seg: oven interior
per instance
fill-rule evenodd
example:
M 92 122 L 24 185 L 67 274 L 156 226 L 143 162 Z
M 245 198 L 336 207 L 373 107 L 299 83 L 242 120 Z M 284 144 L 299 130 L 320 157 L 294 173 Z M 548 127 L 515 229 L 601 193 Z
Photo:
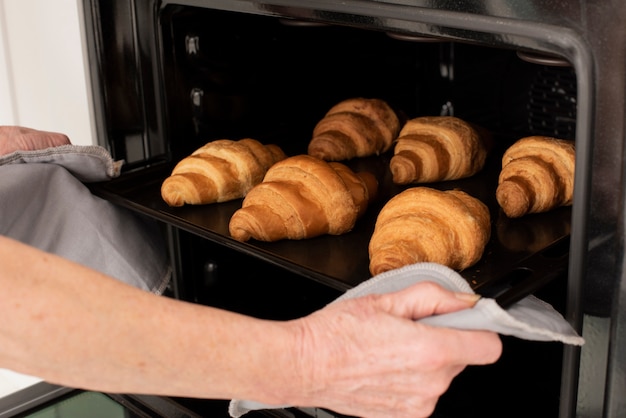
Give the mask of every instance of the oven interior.
M 160 199 L 160 185 L 177 162 L 211 139 L 249 137 L 280 145 L 288 155 L 304 154 L 314 125 L 333 104 L 350 97 L 373 97 L 386 100 L 403 120 L 424 115 L 454 115 L 478 126 L 495 143 L 484 170 L 471 178 L 429 185 L 441 189 L 461 188 L 490 206 L 493 232 L 481 261 L 461 273 L 478 292 L 524 282 L 538 283 L 532 292 L 564 312 L 566 302 L 568 242 L 571 208 L 510 220 L 498 209 L 495 192 L 502 152 L 517 139 L 529 135 L 545 135 L 574 140 L 576 132 L 576 73 L 564 59 L 531 54 L 514 48 L 386 31 L 368 20 L 339 25 L 289 15 L 277 16 L 169 4 L 159 12 L 153 50 L 159 56 L 146 59 L 134 33 L 139 25 L 123 12 L 129 5 L 115 5 L 111 10 L 104 7 L 98 13 L 110 13 L 109 24 L 100 26 L 101 49 L 100 75 L 106 93 L 102 102 L 105 143 L 115 158 L 128 162 L 122 177 L 94 187 L 96 194 L 159 220 L 168 239 L 175 276 L 170 293 L 175 297 L 273 319 L 287 319 L 304 315 L 324 305 L 344 291 L 369 277 L 367 245 L 379 209 L 389 198 L 406 188 L 392 184 L 388 168 L 389 154 L 346 161 L 352 169 L 374 172 L 380 183 L 379 196 L 350 233 L 336 237 L 327 236 L 295 242 L 237 242 L 228 237 L 228 221 L 242 200 L 197 207 L 170 208 Z M 505 351 L 497 365 L 464 370 L 441 401 L 434 416 L 558 416 L 563 348 L 557 343 L 536 343 L 504 337 Z M 198 401 L 180 400 L 197 408 Z
M 129 69 L 110 65 L 106 97 L 107 143 L 115 158 L 127 160 L 125 175 L 103 186 L 103 192 L 125 204 L 129 203 L 164 221 L 224 245 L 261 258 L 343 291 L 368 278 L 367 245 L 378 210 L 392 196 L 407 187 L 392 184 L 388 167 L 390 154 L 345 161 L 353 170 L 373 172 L 379 181 L 379 195 L 353 230 L 344 236 L 315 238 L 301 242 L 239 243 L 229 239 L 227 225 L 231 215 L 241 205 L 241 200 L 199 207 L 169 208 L 160 197 L 160 185 L 175 163 L 205 143 L 220 138 L 237 139 L 248 137 L 280 145 L 288 156 L 305 153 L 314 125 L 334 103 L 349 97 L 376 97 L 386 100 L 403 120 L 424 115 L 452 114 L 479 126 L 495 143 L 484 170 L 471 178 L 428 185 L 442 189 L 461 188 L 491 206 L 493 234 L 482 261 L 462 273 L 475 289 L 508 276 L 524 276 L 542 268 L 552 270 L 564 254 L 550 246 L 568 237 L 572 210 L 564 208 L 515 220 L 509 219 L 500 212 L 494 195 L 502 152 L 514 141 L 526 135 L 547 135 L 574 140 L 576 113 L 576 77 L 572 68 L 562 63 L 549 65 L 521 60 L 519 51 L 429 38 L 399 36 L 388 32 L 200 8 L 169 6 L 161 15 L 159 89 L 148 95 L 144 91 L 150 86 L 138 85 L 138 98 L 129 97 L 127 85 L 115 83 Z M 149 108 L 140 98 L 162 98 L 162 118 L 152 123 Z M 538 254 L 551 262 L 540 262 L 520 274 L 521 269 L 533 263 L 528 259 Z M 150 129 L 160 123 L 163 131 Z M 159 146 L 150 146 L 157 138 Z M 567 242 L 560 246 L 567 252 Z

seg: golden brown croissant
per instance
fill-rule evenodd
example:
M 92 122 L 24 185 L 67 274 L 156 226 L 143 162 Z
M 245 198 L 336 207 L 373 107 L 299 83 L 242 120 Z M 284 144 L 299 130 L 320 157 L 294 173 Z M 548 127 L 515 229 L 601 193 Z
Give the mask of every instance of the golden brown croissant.
M 358 218 L 365 210 L 376 191 L 378 181 L 369 173 L 355 173 L 345 165 L 335 162 L 329 162 L 307 155 L 297 155 L 277 163 L 268 170 L 263 182 L 254 187 L 246 196 L 240 209 L 235 212 L 231 218 L 229 228 L 231 236 L 240 241 L 246 241 L 252 238 L 263 241 L 275 241 L 283 239 L 303 239 L 326 234 L 338 235 L 350 231 Z
M 370 272 L 374 275 L 403 266 L 419 262 L 436 262 L 457 270 L 462 270 L 476 263 L 481 257 L 491 233 L 489 209 L 481 201 L 459 190 L 442 191 L 426 187 L 414 187 L 400 193 L 389 200 L 378 215 L 374 231 L 369 244 Z
M 401 130 L 396 143 L 390 165 L 394 183 L 398 184 L 425 183 L 458 179 L 474 175 L 483 168 L 487 154 L 487 147 L 485 142 L 474 128 L 466 122 L 458 118 L 450 116 L 427 116 L 413 119 L 408 121 Z
M 247 138 L 236 141 L 225 139 L 216 140 L 208 143 L 195 151 L 189 156 L 183 159 L 176 165 L 171 174 L 163 183 L 161 189 L 162 197 L 169 206 L 182 206 L 186 204 L 196 205 L 227 201 L 242 197 L 255 185 L 261 182 L 268 168 L 276 162 L 287 157 L 277 145 L 264 145 L 253 139 Z
M 575 147 L 573 141 L 541 136 L 531 136 L 519 140 L 510 147 L 505 153 L 502 160 L 502 168 L 496 193 L 496 197 L 498 202 L 507 216 L 513 218 L 521 217 L 527 214 L 545 212 L 561 206 L 571 205 L 573 197 L 575 160 Z
M 400 126 L 399 120 L 396 114 L 385 101 L 378 99 L 352 98 L 341 102 L 332 107 L 314 128 L 311 140 L 308 147 L 308 154 L 327 161 L 338 161 L 380 154 L 388 150 L 398 133 Z

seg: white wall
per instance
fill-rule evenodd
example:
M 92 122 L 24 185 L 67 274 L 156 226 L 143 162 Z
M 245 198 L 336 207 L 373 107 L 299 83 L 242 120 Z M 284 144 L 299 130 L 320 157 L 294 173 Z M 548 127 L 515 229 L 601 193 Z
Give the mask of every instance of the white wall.
M 82 5 L 80 0 L 0 0 L 0 125 L 18 125 L 66 133 L 74 144 L 85 145 L 96 143 L 92 120 L 88 79 L 86 72 L 82 22 Z
M 82 7 L 79 0 L 0 0 L 0 125 L 18 125 L 65 133 L 75 145 L 88 145 L 96 143 L 93 127 L 82 34 Z M 0 368 L 0 397 L 39 382 L 39 378 L 16 373 Z
M 6 25 L 4 23 L 4 15 L 3 0 L 0 0 L 0 124 L 8 124 L 14 122 L 13 104 L 14 100 L 13 93 L 13 89 L 9 80 L 11 79 L 10 68 L 7 63 L 8 53 L 6 45 L 7 43 Z

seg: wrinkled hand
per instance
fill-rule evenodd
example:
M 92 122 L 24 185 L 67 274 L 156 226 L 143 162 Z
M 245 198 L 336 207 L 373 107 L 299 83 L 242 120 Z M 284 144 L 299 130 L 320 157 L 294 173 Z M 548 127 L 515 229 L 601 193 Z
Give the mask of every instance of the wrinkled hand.
M 66 135 L 58 133 L 43 131 L 17 126 L 0 126 L 0 155 L 8 154 L 17 151 L 23 151 L 43 149 L 57 146 L 70 144 L 70 141 Z
M 471 307 L 477 299 L 450 292 L 433 283 L 421 283 L 395 294 L 377 295 L 335 303 L 301 320 L 300 350 L 298 367 L 301 387 L 297 388 L 304 397 L 298 404 L 304 406 L 322 406 L 344 414 L 370 418 L 415 417 L 428 416 L 433 412 L 439 398 L 448 388 L 453 378 L 468 365 L 481 365 L 495 362 L 501 354 L 502 346 L 498 334 L 481 331 L 463 331 L 431 327 L 412 321 L 422 317 L 449 312 Z

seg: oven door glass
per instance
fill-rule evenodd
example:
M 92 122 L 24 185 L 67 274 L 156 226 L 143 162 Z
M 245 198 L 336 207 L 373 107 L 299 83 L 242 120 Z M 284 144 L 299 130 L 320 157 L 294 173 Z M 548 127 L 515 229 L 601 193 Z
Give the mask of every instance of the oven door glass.
M 46 406 L 36 412 L 28 413 L 23 417 L 34 418 L 55 418 L 60 417 L 69 418 L 88 417 L 96 418 L 100 417 L 105 418 L 131 418 L 142 417 L 142 415 L 137 414 L 127 408 L 104 394 L 93 392 L 81 392 L 66 399 L 61 400 L 51 405 Z

